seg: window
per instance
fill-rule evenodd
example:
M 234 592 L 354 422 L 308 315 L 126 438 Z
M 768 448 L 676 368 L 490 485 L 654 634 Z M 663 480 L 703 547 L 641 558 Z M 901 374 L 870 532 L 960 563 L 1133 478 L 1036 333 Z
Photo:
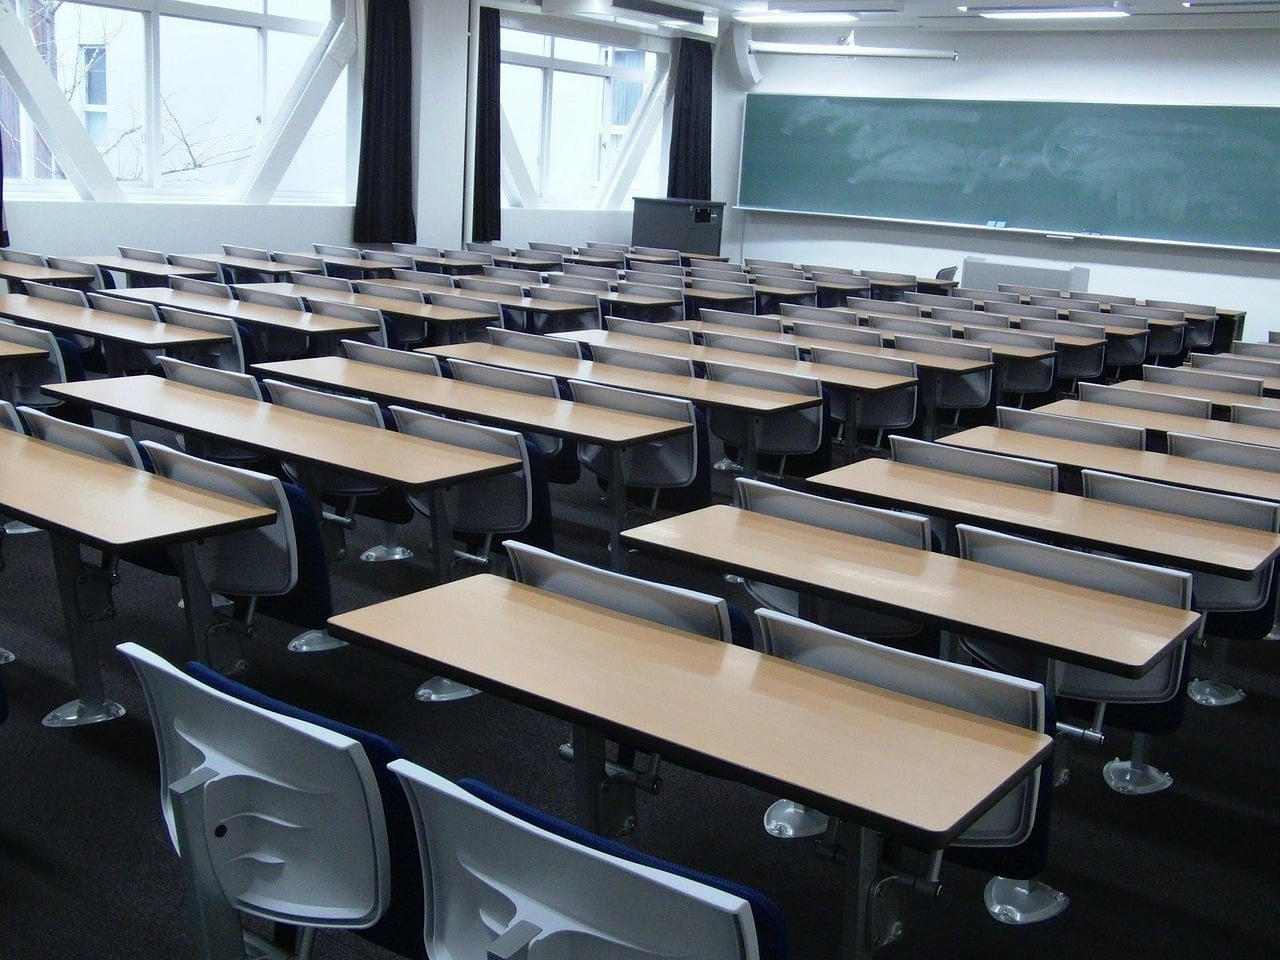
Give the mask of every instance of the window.
M 542 35 L 506 27 L 501 32 L 504 193 L 507 205 L 621 208 L 634 196 L 661 193 L 661 128 L 662 98 L 669 58 L 663 54 L 571 38 Z
M 327 60 L 319 67 L 310 66 L 313 49 L 328 30 L 354 29 L 354 24 L 330 24 L 330 0 L 107 0 L 112 5 L 66 0 L 15 0 L 19 15 L 29 28 L 37 57 L 49 68 L 60 96 L 50 95 L 47 83 L 23 84 L 30 92 L 22 103 L 7 79 L 0 75 L 0 136 L 7 188 L 40 193 L 70 191 L 72 181 L 85 198 L 116 199 L 152 192 L 175 196 L 264 201 L 276 190 L 296 199 L 342 200 L 347 194 L 347 73 Z M 280 137 L 286 148 L 263 142 L 281 109 L 312 123 L 295 150 L 296 137 Z M 62 155 L 55 157 L 39 131 L 62 129 L 72 114 L 83 124 L 87 141 L 60 135 Z M 317 96 L 307 96 L 308 109 L 298 112 L 286 101 L 303 71 L 312 71 Z M 258 187 L 249 164 L 276 171 L 266 187 Z M 270 162 L 266 147 L 292 151 L 292 163 Z M 251 189 L 266 190 L 267 196 L 244 196 Z M 107 187 L 124 193 L 104 197 Z

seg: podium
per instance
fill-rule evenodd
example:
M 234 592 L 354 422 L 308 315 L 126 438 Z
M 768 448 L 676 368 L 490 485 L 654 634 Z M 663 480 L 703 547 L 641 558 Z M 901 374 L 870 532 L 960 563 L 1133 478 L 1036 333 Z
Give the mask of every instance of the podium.
M 659 247 L 678 250 L 683 253 L 719 255 L 724 202 L 678 198 L 638 198 L 634 199 L 633 221 L 631 242 L 633 246 Z

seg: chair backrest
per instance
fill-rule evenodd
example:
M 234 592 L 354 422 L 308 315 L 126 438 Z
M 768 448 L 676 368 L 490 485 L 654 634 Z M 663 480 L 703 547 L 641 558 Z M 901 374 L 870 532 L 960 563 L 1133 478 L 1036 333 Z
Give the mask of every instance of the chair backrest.
M 593 360 L 598 363 L 657 373 L 691 377 L 695 375 L 693 362 L 690 358 L 663 355 L 659 353 L 599 344 L 593 344 L 591 348 Z
M 103 274 L 102 270 L 97 265 L 84 261 L 66 257 L 47 257 L 47 264 L 50 268 L 84 274 L 93 278 L 90 285 L 93 289 L 103 289 L 112 285 Z
M 940 280 L 949 281 L 955 279 L 959 269 L 959 265 L 949 265 L 938 270 L 935 275 L 935 279 Z
M 805 304 L 798 304 L 785 301 L 779 304 L 779 312 L 783 318 L 803 319 L 808 321 L 823 322 L 833 325 L 857 325 L 857 314 L 845 308 L 818 307 Z
M 1101 303 L 1083 298 L 1057 295 L 1031 295 L 1030 300 L 1030 305 L 1054 307 L 1058 309 L 1096 311 L 1101 310 Z
M 996 407 L 996 424 L 999 428 L 1061 439 L 1078 441 L 1134 450 L 1143 450 L 1145 442 L 1145 431 L 1142 427 L 1085 420 L 1008 407 Z
M 1058 466 L 1054 464 L 997 455 L 896 435 L 890 437 L 891 459 L 898 462 L 1001 482 L 1010 483 L 1050 491 L 1058 490 Z
M 779 318 L 766 315 L 759 315 L 709 308 L 699 308 L 699 319 L 705 323 L 738 327 L 741 328 L 777 332 L 782 332 L 782 323 Z
M 409 286 L 388 283 L 377 280 L 357 280 L 351 282 L 355 292 L 366 295 L 382 297 L 416 303 L 425 303 L 427 298 L 427 291 L 420 287 Z
M 0 260 L 38 266 L 45 266 L 47 262 L 45 257 L 39 254 L 7 248 L 0 248 Z
M 524 439 L 519 432 L 447 418 L 393 405 L 390 409 L 398 431 L 408 435 L 475 450 L 514 458 L 522 464 L 520 470 L 454 483 L 444 493 L 444 503 L 451 527 L 460 532 L 489 534 L 516 533 L 526 528 L 532 520 L 534 507 L 532 471 Z M 409 502 L 424 515 L 431 515 L 430 498 L 420 494 L 408 494 Z
M 558 253 L 562 255 L 571 255 L 575 253 L 573 245 L 553 242 L 543 242 L 531 241 L 527 244 L 529 250 L 541 253 Z
M 1051 336 L 1007 328 L 1002 326 L 991 326 L 979 325 L 965 328 L 963 338 L 967 341 L 979 343 L 1012 346 L 1018 346 L 1050 351 L 1054 351 L 1054 341 Z
M 32 347 L 45 351 L 45 356 L 6 364 L 0 374 L 7 382 L 9 399 L 17 404 L 41 407 L 56 406 L 60 401 L 53 400 L 41 390 L 43 384 L 68 382 L 68 374 L 56 336 L 51 331 L 22 326 L 0 318 L 0 340 Z
M 1168 454 L 1220 464 L 1274 472 L 1280 471 L 1280 448 L 1259 446 L 1221 439 L 1188 435 L 1171 432 L 1167 434 Z
M 449 274 L 437 273 L 413 269 L 397 268 L 392 268 L 392 278 L 426 288 L 438 288 L 445 291 L 456 289 L 455 277 Z
M 243 345 L 239 329 L 234 319 L 228 317 L 202 313 L 164 306 L 159 309 L 165 323 L 226 335 L 227 340 L 207 343 L 186 345 L 173 348 L 172 354 L 185 360 L 236 372 L 244 372 L 246 368 Z
M 961 558 L 1083 587 L 1189 610 L 1192 598 L 1192 579 L 1190 574 L 1104 555 L 1081 552 L 958 523 L 956 528 Z M 1179 695 L 1186 647 L 1185 641 L 1159 660 L 1142 678 L 1131 679 L 1068 663 L 1060 663 L 1057 672 L 1057 694 L 1101 702 L 1161 703 Z M 967 643 L 984 659 L 999 661 L 1005 648 L 971 640 Z
M 1147 365 L 1142 368 L 1143 381 L 1179 386 L 1197 387 L 1204 389 L 1241 394 L 1245 396 L 1263 396 L 1263 381 L 1261 377 L 1238 376 L 1227 373 L 1218 373 L 1208 370 L 1183 367 L 1174 368 L 1155 365 Z
M 354 423 L 382 428 L 384 424 L 378 404 L 372 400 L 330 393 L 290 383 L 265 378 L 262 382 L 272 402 L 284 407 Z
M 120 433 L 67 421 L 30 407 L 23 407 L 18 410 L 26 423 L 28 432 L 33 437 L 104 460 L 140 469 L 144 469 L 144 463 L 133 438 Z
M 403 253 L 382 250 L 366 249 L 361 249 L 359 255 L 363 259 L 387 265 L 388 267 L 413 268 L 413 257 Z
M 1058 335 L 1086 337 L 1105 342 L 1106 338 L 1106 332 L 1104 327 L 1073 321 L 1057 319 L 1032 317 L 1024 317 L 1020 323 L 1020 329 L 1030 332 Z
M 658 283 L 640 282 L 623 279 L 618 281 L 617 287 L 618 293 L 639 296 L 669 299 L 675 296 L 683 296 L 683 286 L 669 286 Z
M 261 401 L 263 397 L 258 380 L 250 374 L 210 367 L 185 361 L 170 356 L 163 356 L 158 359 L 166 379 L 193 386 Z
M 775 259 L 744 257 L 743 262 L 745 266 L 754 268 L 758 267 L 765 268 L 770 268 L 795 269 L 796 265 L 794 262 Z
M 6 400 L 0 400 L 0 429 L 4 429 L 21 434 L 26 433 L 23 421 L 14 405 Z
M 817 284 L 827 284 L 838 285 L 841 292 L 869 290 L 872 282 L 867 278 L 829 268 L 807 270 L 811 279 Z
M 1135 296 L 1083 291 L 1069 291 L 1065 294 L 1068 298 L 1087 301 L 1094 301 L 1114 305 L 1123 305 L 1134 304 L 1136 300 Z M 1153 303 L 1155 301 L 1147 301 Z
M 257 305 L 273 307 L 301 312 L 306 310 L 306 306 L 300 296 L 286 294 L 244 286 L 237 285 L 232 288 L 236 298 L 243 301 Z
M 366 342 L 351 340 L 343 340 L 340 344 L 343 353 L 350 360 L 384 366 L 437 377 L 442 376 L 441 364 L 438 358 L 429 354 L 386 347 Z
M 427 288 L 427 296 L 430 303 L 439 306 L 453 308 L 490 316 L 496 324 L 501 324 L 503 315 L 501 305 L 495 301 L 487 300 L 477 296 L 464 296 L 459 293 L 449 293 L 437 288 Z
M 848 266 L 801 263 L 800 268 L 811 275 L 818 273 L 825 273 L 844 278 L 853 278 L 857 280 L 863 280 L 867 278 L 859 276 L 854 268 Z
M 312 248 L 316 254 L 357 258 L 361 255 L 357 247 L 350 245 L 346 245 L 326 243 L 312 243 Z
M 601 384 L 570 380 L 569 385 L 573 401 L 621 411 L 695 424 L 694 428 L 680 435 L 640 445 L 632 445 L 622 451 L 622 469 L 624 482 L 629 486 L 652 489 L 689 486 L 696 480 L 699 464 L 697 417 L 693 403 L 683 399 L 620 389 Z M 605 475 L 612 470 L 612 460 L 609 450 L 580 440 L 578 447 L 579 460 L 595 472 Z
M 24 287 L 26 294 L 34 298 L 58 302 L 70 305 L 84 307 L 88 306 L 88 299 L 84 291 L 74 288 L 36 282 L 26 281 Z
M 563 267 L 563 272 L 567 275 L 573 275 L 598 279 L 603 279 L 611 283 L 616 283 L 619 278 L 617 269 L 613 267 L 587 264 L 566 263 Z
M 650 621 L 725 642 L 732 641 L 729 608 L 724 598 L 677 586 L 650 581 L 608 570 L 564 557 L 540 548 L 508 540 L 504 544 L 510 560 L 513 578 L 519 582 Z
M 473 241 L 468 241 L 464 244 L 466 251 L 487 253 L 488 255 L 510 256 L 512 252 L 512 248 L 508 245 L 493 242 Z
M 990 348 L 984 345 L 953 338 L 940 339 L 928 337 L 920 337 L 905 334 L 894 337 L 895 348 L 899 350 L 982 361 L 991 362 L 992 356 Z
M 435 257 L 440 256 L 440 251 L 438 247 L 413 243 L 401 242 L 392 242 L 392 251 L 411 255 L 416 254 L 424 256 Z
M 144 248 L 124 246 L 117 247 L 120 257 L 162 264 L 167 264 L 166 255 L 162 252 Z
M 212 260 L 196 256 L 179 254 L 169 254 L 166 261 L 171 265 L 189 269 L 205 271 L 209 275 L 216 277 L 220 275 L 220 270 L 218 264 Z
M 810 357 L 813 362 L 845 367 L 849 369 L 865 370 L 907 377 L 917 377 L 917 369 L 915 361 L 891 356 L 875 354 L 866 354 L 816 344 L 810 347 Z
M 950 324 L 916 317 L 871 314 L 867 318 L 867 326 L 872 329 L 904 333 L 922 336 L 951 337 Z
M 535 270 L 513 267 L 486 265 L 483 270 L 483 275 L 495 279 L 501 279 L 511 281 L 517 281 L 525 286 L 541 284 L 541 274 Z
M 550 286 L 596 292 L 608 292 L 611 288 L 611 280 L 603 277 L 582 275 L 567 273 L 553 273 L 548 276 L 547 281 Z
M 871 313 L 883 315 L 888 314 L 912 317 L 921 317 L 920 305 L 903 301 L 891 301 L 875 299 L 868 297 L 855 297 L 851 296 L 844 299 L 846 308 L 854 310 L 861 314 Z
M 1280 377 L 1280 360 L 1271 359 L 1227 353 L 1212 354 L 1200 353 L 1191 353 L 1188 358 L 1192 368 L 1245 375 L 1251 377 L 1263 378 L 1268 377 Z
M 381 796 L 373 768 L 359 741 L 315 724 L 278 714 L 209 687 L 138 644 L 126 643 L 117 648 L 131 661 L 143 687 L 158 745 L 162 807 L 170 836 L 202 898 L 220 894 L 234 909 L 273 921 L 323 927 L 366 927 L 380 919 L 390 901 L 389 848 Z M 177 819 L 173 808 L 180 803 L 186 814 Z
M 966 326 L 979 326 L 993 328 L 1006 329 L 1011 327 L 1011 317 L 976 310 L 935 307 L 931 311 L 931 319 L 952 324 L 962 324 Z
M 231 299 L 235 296 L 230 285 L 222 282 L 191 277 L 173 276 L 169 282 L 171 288 L 177 291 L 205 296 Z
M 691 329 L 629 318 L 606 316 L 603 320 L 603 327 L 609 332 L 638 336 L 643 336 L 666 341 L 693 344 L 694 336 Z
M 290 272 L 290 281 L 298 286 L 347 292 L 352 292 L 354 288 L 352 280 L 341 277 L 301 271 Z
M 1232 404 L 1230 408 L 1230 416 L 1231 422 L 1272 428 L 1280 428 L 1280 409 L 1260 407 L 1242 403 L 1240 404 Z
M 1078 387 L 1080 401 L 1091 402 L 1207 419 L 1211 416 L 1212 405 L 1209 400 L 1130 389 L 1109 385 L 1082 382 Z
M 252 259 L 269 260 L 270 256 L 269 251 L 264 248 L 258 248 L 224 243 L 221 246 L 224 255 Z
M 507 294 L 520 293 L 520 287 L 509 281 L 489 277 L 470 275 L 458 277 L 456 283 L 459 290 L 486 293 Z
M 740 507 L 751 512 L 791 520 L 840 532 L 924 550 L 929 550 L 931 543 L 928 519 L 915 514 L 878 508 L 824 497 L 747 478 L 738 478 L 735 482 L 735 497 Z
M 806 281 L 808 289 L 812 290 L 815 286 L 802 269 L 795 267 L 790 267 L 774 265 L 753 265 L 748 268 L 751 275 L 760 278 L 767 278 L 770 285 L 776 280 L 797 280 Z M 701 269 L 717 269 L 709 266 Z
M 354 333 L 349 336 L 353 339 L 364 339 L 379 346 L 389 347 L 387 323 L 383 312 L 376 308 L 365 306 L 318 299 L 309 300 L 311 311 L 318 316 L 371 324 L 373 328 L 363 333 Z
M 565 955 L 565 949 L 582 956 L 652 958 L 693 955 L 703 960 L 752 960 L 760 956 L 750 905 L 745 899 L 652 866 L 643 866 L 599 849 L 599 841 L 547 829 L 501 809 L 428 770 L 404 759 L 388 765 L 402 780 L 414 808 L 424 875 L 428 877 L 426 939 L 430 956 L 485 956 L 496 937 L 523 934 L 533 942 L 531 955 Z M 490 906 L 495 900 L 503 902 L 508 923 L 497 919 Z M 519 931 L 510 931 L 516 919 L 528 922 Z
M 681 253 L 677 249 L 653 246 L 635 245 L 631 248 L 631 252 L 639 255 L 663 259 L 675 264 L 680 264 Z
M 485 265 L 493 265 L 493 254 L 487 251 L 465 249 L 441 249 L 441 257 L 455 261 Z M 499 249 L 509 253 L 504 247 Z
M 952 291 L 952 295 L 986 303 L 1016 303 L 1020 302 L 1020 296 L 1015 293 L 972 287 L 956 286 Z
M 1144 298 L 1144 303 L 1147 307 L 1172 309 L 1188 314 L 1203 314 L 1212 316 L 1216 314 L 1217 308 L 1212 305 L 1172 300 Z M 1132 303 L 1132 300 L 1122 301 L 1112 298 L 1108 298 L 1111 303 L 1124 302 Z
M 576 341 L 490 326 L 487 331 L 491 344 L 537 353 L 563 357 L 577 360 L 582 359 L 581 347 Z
M 324 270 L 324 261 L 319 257 L 305 254 L 273 251 L 270 254 L 270 259 L 277 262 L 321 272 Z
M 958 663 L 950 662 L 878 644 L 774 611 L 755 611 L 763 636 L 765 653 L 895 692 L 1037 732 L 1046 732 L 1045 690 L 1040 683 Z M 1028 838 L 1036 821 L 1040 776 L 1032 772 L 954 841 L 961 846 L 1015 846 Z
M 463 382 L 476 384 L 538 396 L 560 398 L 559 389 L 554 377 L 533 372 L 503 368 L 459 359 L 451 359 L 448 364 L 454 379 Z
M 1013 283 L 997 283 L 997 289 L 1001 292 L 1012 293 L 1021 296 L 1063 296 L 1063 290 L 1039 286 Z
M 648 269 L 652 265 L 645 263 L 642 269 L 630 268 L 623 270 L 619 282 L 620 292 L 643 293 L 636 289 L 636 285 L 659 288 L 664 296 L 669 296 L 673 290 L 679 292 L 684 290 L 684 277 L 682 269 L 678 273 L 674 267 L 668 272 Z M 623 282 L 628 286 L 622 287 Z
M 1270 359 L 1280 359 L 1280 344 L 1273 342 L 1257 342 L 1234 340 L 1231 345 L 1231 352 L 1238 355 L 1260 357 Z
M 87 295 L 91 307 L 95 309 L 155 322 L 161 322 L 158 307 L 152 304 L 140 301 L 130 300 L 106 294 L 90 291 Z
M 973 310 L 975 306 L 975 300 L 943 294 L 923 293 L 915 291 L 907 291 L 902 295 L 905 302 L 933 308 L 939 308 L 959 310 Z M 935 312 L 930 315 L 936 316 Z
M 727 350 L 750 354 L 796 360 L 800 359 L 800 347 L 795 343 L 783 341 L 762 339 L 756 337 L 740 336 L 723 332 L 707 331 L 702 334 L 703 343 L 707 348 Z
M 882 345 L 882 339 L 879 331 L 846 323 L 836 324 L 828 322 L 799 319 L 793 319 L 791 325 L 794 336 L 819 340 L 878 347 Z

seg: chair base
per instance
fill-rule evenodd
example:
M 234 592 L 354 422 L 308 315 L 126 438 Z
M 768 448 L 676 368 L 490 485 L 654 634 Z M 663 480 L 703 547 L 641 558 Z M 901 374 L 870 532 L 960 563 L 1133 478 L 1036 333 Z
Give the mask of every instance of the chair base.
M 786 839 L 795 839 L 821 835 L 826 832 L 829 820 L 827 816 L 812 808 L 784 799 L 780 799 L 769 806 L 765 812 L 763 819 L 766 832 L 775 837 Z
M 118 703 L 104 698 L 99 701 L 91 702 L 80 699 L 70 701 L 51 712 L 43 718 L 42 723 L 45 727 L 60 728 L 82 726 L 106 721 L 118 718 L 124 715 L 126 709 Z
M 1198 679 L 1193 679 L 1188 685 L 1187 691 L 1190 698 L 1198 704 L 1211 707 L 1217 707 L 1228 706 L 1242 701 L 1245 697 L 1244 691 L 1222 681 Z
M 40 528 L 35 527 L 18 520 L 10 520 L 4 523 L 4 533 L 7 535 L 25 535 L 40 532 Z
M 1113 791 L 1126 795 L 1143 795 L 1162 791 L 1172 786 L 1173 778 L 1170 774 L 1147 764 L 1140 764 L 1133 761 L 1117 758 L 1103 766 L 1103 777 L 1107 784 Z
M 418 687 L 414 695 L 418 701 L 435 703 L 446 702 L 468 698 L 480 694 L 479 690 L 445 677 L 437 676 L 431 678 Z
M 984 888 L 984 900 L 988 911 L 994 919 L 1004 924 L 1017 925 L 1035 923 L 1050 919 L 1063 912 L 1070 903 L 1067 895 L 1039 881 L 993 877 Z
M 415 555 L 411 549 L 397 544 L 380 544 L 363 551 L 358 559 L 365 562 L 384 562 L 410 559 Z
M 287 648 L 290 652 L 299 653 L 310 653 L 323 652 L 337 649 L 347 646 L 346 642 L 332 637 L 325 629 L 304 631 L 289 641 Z
M 0 665 L 12 662 L 16 660 L 16 656 L 10 651 L 0 647 Z
M 741 464 L 728 457 L 724 457 L 713 464 L 713 470 L 721 472 L 737 473 L 741 473 L 743 469 Z

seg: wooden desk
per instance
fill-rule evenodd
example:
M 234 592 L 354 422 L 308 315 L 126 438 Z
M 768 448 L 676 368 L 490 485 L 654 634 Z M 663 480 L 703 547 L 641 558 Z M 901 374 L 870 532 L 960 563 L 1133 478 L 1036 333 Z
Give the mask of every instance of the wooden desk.
M 1149 434 L 1163 435 L 1174 432 L 1269 447 L 1280 447 L 1280 429 L 1179 415 L 1102 403 L 1068 400 L 1059 400 L 1035 409 L 1039 412 L 1104 423 L 1114 423 L 1142 427 Z
M 1071 546 L 1115 552 L 1141 561 L 1246 580 L 1280 553 L 1280 535 L 1153 510 L 1143 509 L 887 460 L 868 459 L 808 478 L 819 492 L 877 506 L 911 510 Z
M 1071 440 L 1065 440 L 988 426 L 980 426 L 943 437 L 938 442 L 984 452 L 1056 463 L 1060 466 L 1073 469 L 1094 469 L 1162 483 L 1280 502 L 1280 478 L 1270 472 L 1223 465 L 1147 451 L 1136 451 Z
M 1280 376 L 1269 374 L 1265 371 L 1273 368 L 1268 366 L 1268 361 L 1261 358 L 1234 357 L 1241 360 L 1258 360 L 1258 373 L 1249 373 L 1237 370 L 1222 370 L 1211 367 L 1198 367 L 1187 364 L 1181 369 L 1189 369 L 1261 381 L 1264 395 L 1270 397 L 1280 397 Z
M 136 287 L 109 291 L 113 296 L 202 313 L 226 317 L 253 327 L 293 332 L 318 341 L 318 352 L 334 352 L 341 337 L 368 332 L 378 328 L 370 323 L 321 316 L 308 311 L 261 305 L 233 299 L 174 290 L 168 287 Z
M 79 382 L 46 387 L 45 391 L 62 399 L 185 433 L 195 433 L 253 449 L 294 462 L 300 470 L 299 483 L 307 492 L 317 513 L 321 510 L 321 473 L 325 470 L 341 470 L 408 493 L 424 491 L 437 498 L 430 512 L 438 576 L 447 576 L 453 543 L 440 493 L 449 484 L 519 469 L 521 463 L 514 459 L 432 441 L 396 432 L 307 413 L 273 404 L 192 387 L 149 375 Z
M 310 273 L 319 272 L 318 268 L 281 262 L 268 259 L 251 258 L 218 253 L 202 254 L 190 255 L 197 258 L 208 260 L 233 271 L 244 271 L 272 278 L 286 277 L 293 272 Z
M 45 717 L 46 726 L 73 726 L 108 720 L 124 714 L 122 706 L 106 698 L 92 632 L 92 622 L 111 604 L 109 583 L 86 573 L 79 551 L 82 544 L 114 554 L 145 548 L 168 547 L 181 572 L 187 624 L 196 657 L 207 660 L 205 640 L 212 612 L 209 594 L 195 564 L 192 545 L 195 540 L 269 523 L 275 511 L 165 479 L 144 471 L 98 459 L 10 431 L 0 431 L 0 511 L 50 532 L 59 593 L 70 645 L 77 697 Z
M 1169 650 L 1198 631 L 1200 615 L 1180 609 L 1126 598 L 936 553 L 895 545 L 721 505 L 713 506 L 624 531 L 623 540 L 643 550 L 890 612 L 955 632 L 1011 644 L 1054 660 L 1068 661 L 1126 677 L 1141 677 Z
M 257 364 L 254 370 L 266 376 L 423 409 L 440 412 L 514 429 L 570 438 L 607 447 L 612 452 L 614 476 L 622 476 L 622 454 L 633 445 L 678 435 L 692 429 L 691 424 L 650 417 L 564 400 L 514 393 L 510 391 L 334 357 Z M 616 482 L 608 489 L 611 503 L 610 554 L 614 567 L 622 567 L 623 558 L 619 537 L 627 507 L 625 485 Z
M 78 256 L 73 259 L 94 264 L 103 269 L 124 274 L 129 286 L 144 285 L 149 281 L 158 280 L 166 284 L 173 276 L 190 277 L 202 279 L 216 279 L 216 274 L 207 270 L 176 266 L 168 264 L 119 256 Z
M 583 825 L 603 833 L 618 832 L 601 811 L 598 798 L 606 781 L 602 752 L 604 736 L 619 738 L 682 764 L 792 798 L 859 825 L 845 870 L 844 958 L 870 957 L 867 910 L 883 833 L 929 850 L 942 848 L 1050 755 L 1047 737 L 642 620 L 489 575 L 480 575 L 333 617 L 332 635 L 388 654 L 565 719 L 575 725 L 575 783 Z M 797 744 L 821 744 L 821 749 L 797 749 Z
M 61 270 L 45 266 L 5 260 L 0 260 L 0 279 L 10 284 L 28 282 L 33 282 L 82 287 L 87 286 L 95 280 L 93 276 L 73 271 Z
M 370 260 L 360 256 L 355 257 L 339 254 L 320 253 L 313 251 L 299 251 L 292 255 L 309 257 L 320 260 L 328 266 L 332 266 L 349 273 L 357 273 L 362 277 L 372 277 L 389 275 L 395 265 L 379 260 Z
M 83 307 L 21 294 L 0 294 L 0 314 L 33 326 L 125 344 L 146 349 L 162 349 L 229 340 L 228 335 L 169 323 L 151 321 L 103 310 Z
M 534 256 L 519 256 L 512 255 L 493 255 L 493 261 L 494 265 L 543 273 L 558 270 L 563 260 L 559 258 L 540 259 Z
M 762 417 L 795 411 L 820 404 L 820 398 L 740 386 L 701 378 L 663 374 L 491 345 L 477 342 L 443 347 L 429 347 L 422 350 L 445 359 L 457 358 L 506 368 L 535 372 L 565 380 L 582 380 L 649 393 L 680 397 L 701 406 L 731 409 L 751 416 Z M 757 468 L 755 445 L 750 445 L 743 451 L 744 473 L 753 477 Z
M 683 309 L 684 301 L 682 293 L 672 288 L 672 295 L 664 297 L 613 290 L 597 292 L 597 299 L 601 306 L 602 313 L 611 312 L 613 308 L 622 307 L 625 316 L 632 316 L 643 319 L 653 316 L 664 317 L 672 307 L 679 306 Z
M 242 286 L 301 298 L 306 302 L 325 301 L 375 309 L 389 317 L 400 317 L 423 323 L 428 329 L 442 335 L 443 342 L 453 342 L 458 330 L 475 324 L 492 322 L 494 318 L 487 312 L 442 306 L 425 302 L 402 300 L 396 298 L 349 292 L 286 282 L 240 285 Z M 459 289 L 454 294 L 463 294 Z
M 1116 386 L 1128 389 L 1161 394 L 1192 397 L 1209 400 L 1216 414 L 1229 414 L 1231 406 L 1239 404 L 1280 410 L 1280 398 L 1266 397 L 1224 391 L 1212 390 L 1189 385 L 1171 384 L 1140 380 L 1126 380 L 1118 382 Z
M 418 253 L 406 253 L 413 259 L 416 269 L 430 272 L 454 275 L 463 274 L 482 274 L 486 264 L 481 261 L 459 259 Z

